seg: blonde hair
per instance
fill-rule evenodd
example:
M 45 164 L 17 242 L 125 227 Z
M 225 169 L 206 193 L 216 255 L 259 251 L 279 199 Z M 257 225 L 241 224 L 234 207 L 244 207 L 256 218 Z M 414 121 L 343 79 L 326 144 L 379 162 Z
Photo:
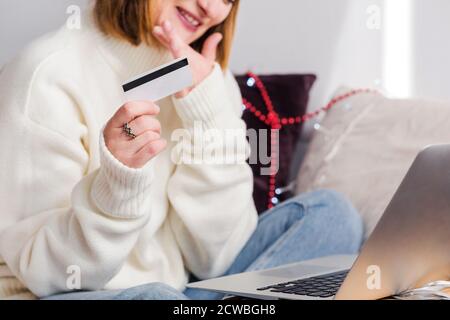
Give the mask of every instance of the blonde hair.
M 139 45 L 143 42 L 149 44 L 159 44 L 152 34 L 153 23 L 152 16 L 154 0 L 96 0 L 94 11 L 94 17 L 97 24 L 102 32 L 120 39 L 125 40 L 134 45 Z M 217 57 L 217 61 L 224 70 L 228 67 L 234 35 L 239 5 L 239 0 L 234 3 L 229 15 L 224 22 L 217 26 L 210 29 L 199 39 L 191 45 L 194 49 L 200 52 L 207 37 L 213 33 L 218 32 L 223 35 L 223 39 L 218 47 Z

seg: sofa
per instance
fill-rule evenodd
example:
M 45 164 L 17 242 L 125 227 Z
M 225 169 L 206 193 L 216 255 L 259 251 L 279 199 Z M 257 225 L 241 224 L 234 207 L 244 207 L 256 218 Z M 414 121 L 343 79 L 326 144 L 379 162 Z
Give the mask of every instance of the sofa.
M 290 196 L 318 189 L 331 189 L 342 193 L 350 200 L 361 215 L 364 222 L 366 238 L 370 235 L 418 153 L 427 146 L 437 144 L 446 144 L 450 142 L 450 102 L 423 98 L 405 99 L 393 99 L 376 90 L 358 90 L 348 87 L 342 87 L 337 89 L 330 99 L 332 107 L 303 123 L 300 134 L 296 137 L 293 154 L 289 158 L 289 172 L 284 185 L 294 182 L 295 188 Z M 304 86 L 298 88 L 304 95 L 308 93 Z M 275 96 L 284 96 L 279 91 Z M 277 101 L 273 99 L 275 109 Z M 247 91 L 243 89 L 244 98 Z M 289 91 L 293 88 L 285 87 Z M 280 151 L 280 158 L 284 156 Z M 308 110 L 313 110 L 311 105 Z

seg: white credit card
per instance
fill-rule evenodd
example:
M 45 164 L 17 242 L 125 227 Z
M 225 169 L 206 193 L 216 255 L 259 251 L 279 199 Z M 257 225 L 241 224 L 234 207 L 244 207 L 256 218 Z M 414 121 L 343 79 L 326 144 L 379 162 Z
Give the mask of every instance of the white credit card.
M 122 87 L 125 94 L 126 102 L 133 101 L 151 101 L 155 102 L 189 87 L 193 86 L 193 76 L 187 58 L 181 58 L 147 72 L 127 81 Z

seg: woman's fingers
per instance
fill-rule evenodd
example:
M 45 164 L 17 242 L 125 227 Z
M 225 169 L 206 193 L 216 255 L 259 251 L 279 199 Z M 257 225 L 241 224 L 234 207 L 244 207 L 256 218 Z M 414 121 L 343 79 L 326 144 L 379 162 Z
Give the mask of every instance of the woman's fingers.
M 163 139 L 159 139 L 157 140 L 153 140 L 144 145 L 136 154 L 135 157 L 135 166 L 139 168 L 143 167 L 146 163 L 160 153 L 165 149 L 167 145 L 167 141 Z
M 103 132 L 105 143 L 108 149 L 114 157 L 127 166 L 133 168 L 141 168 L 151 159 L 160 153 L 166 147 L 166 142 L 161 139 L 161 126 L 158 120 L 154 116 L 158 114 L 160 110 L 158 106 L 152 102 L 144 101 L 139 101 L 135 102 L 128 102 L 121 107 L 108 122 Z M 127 124 L 129 132 L 124 132 L 124 124 Z M 145 148 L 147 148 L 145 153 L 140 151 Z M 131 132 L 136 136 L 129 137 Z
M 175 31 L 173 27 L 169 21 L 164 21 L 162 25 L 162 28 L 165 34 L 165 37 L 168 39 L 169 43 L 170 49 L 175 58 L 181 58 L 183 55 L 183 48 L 184 50 L 186 45 L 187 46 L 181 39 Z
M 170 42 L 161 26 L 155 26 L 153 29 L 153 35 L 168 49 L 170 49 Z
M 169 50 L 170 50 L 174 58 L 179 58 L 183 56 L 183 52 L 182 49 L 184 44 L 173 29 L 169 22 L 164 22 L 162 27 L 160 26 L 155 26 L 153 29 L 153 33 L 156 38 Z
M 129 121 L 128 127 L 132 129 L 132 131 L 137 137 L 146 131 L 150 130 L 159 133 L 157 134 L 161 134 L 161 125 L 159 121 L 153 116 L 148 115 L 144 115 L 137 118 L 130 122 Z
M 155 103 L 147 101 L 136 101 L 132 102 L 128 102 L 123 105 L 116 113 L 111 119 L 107 127 L 116 128 L 122 128 L 124 124 L 132 121 L 138 117 L 145 115 L 149 115 L 152 116 L 157 115 L 160 111 L 160 109 Z
M 197 52 L 178 35 L 177 30 L 173 27 L 169 21 L 163 21 L 162 25 L 154 27 L 153 33 L 158 40 L 170 51 L 175 59 L 187 57 L 191 66 L 193 74 L 195 86 L 205 79 L 212 71 L 216 60 L 218 47 L 223 38 L 222 34 L 217 32 L 209 36 L 204 43 L 201 54 Z M 176 94 L 176 98 L 182 98 L 191 92 L 192 88 L 187 88 Z
M 136 153 L 149 142 L 160 139 L 161 137 L 161 125 L 159 121 L 155 118 L 151 116 L 146 115 L 139 117 L 129 123 L 129 127 L 133 130 L 132 131 L 137 137 L 129 141 L 132 154 Z
M 217 52 L 218 46 L 222 40 L 223 39 L 223 35 L 219 33 L 214 33 L 206 39 L 202 49 L 202 55 L 207 59 L 210 61 L 216 61 Z
M 137 154 L 144 147 L 149 143 L 155 141 L 162 139 L 160 133 L 150 130 L 148 130 L 142 133 L 133 140 L 130 143 L 130 150 L 132 154 Z

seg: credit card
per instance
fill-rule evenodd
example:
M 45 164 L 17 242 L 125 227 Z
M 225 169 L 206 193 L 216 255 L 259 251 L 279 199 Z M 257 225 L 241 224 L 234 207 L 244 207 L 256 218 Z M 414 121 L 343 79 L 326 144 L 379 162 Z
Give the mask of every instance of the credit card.
M 189 87 L 193 86 L 193 75 L 187 58 L 181 58 L 164 65 L 156 68 L 127 81 L 122 87 L 125 94 L 126 102 L 133 101 L 151 101 L 155 102 Z

